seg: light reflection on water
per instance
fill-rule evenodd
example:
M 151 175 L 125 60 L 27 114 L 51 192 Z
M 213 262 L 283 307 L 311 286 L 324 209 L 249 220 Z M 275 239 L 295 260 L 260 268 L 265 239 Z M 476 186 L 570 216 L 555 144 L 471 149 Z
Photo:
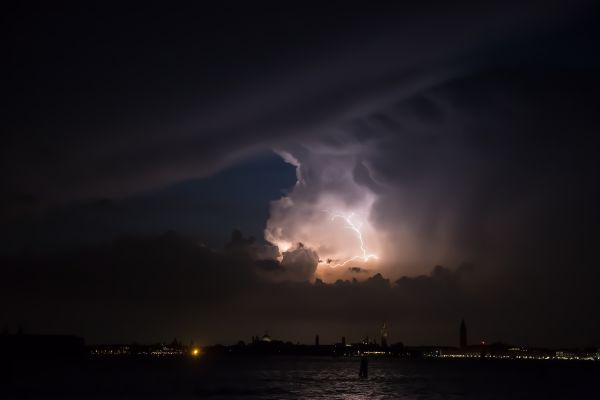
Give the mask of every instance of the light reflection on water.
M 16 367 L 9 375 L 8 385 L 0 384 L 0 391 L 10 395 L 0 397 L 41 399 L 52 398 L 105 399 L 141 398 L 158 399 L 376 399 L 482 399 L 581 398 L 595 392 L 600 369 L 599 363 L 553 362 L 528 362 L 465 360 L 439 360 L 371 359 L 369 365 L 369 377 L 363 380 L 358 377 L 358 359 L 317 357 L 248 357 L 236 357 L 185 359 L 142 360 L 136 359 L 90 360 L 73 363 L 54 364 L 50 362 L 25 364 Z
M 369 379 L 358 378 L 359 361 L 355 359 L 307 358 L 286 359 L 277 358 L 257 361 L 256 369 L 243 365 L 234 373 L 228 372 L 230 376 L 243 377 L 237 383 L 231 382 L 220 388 L 215 387 L 201 394 L 224 399 L 234 396 L 251 397 L 254 395 L 245 391 L 250 387 L 260 387 L 259 393 L 254 393 L 258 398 L 275 399 L 289 398 L 320 399 L 442 399 L 462 398 L 459 393 L 452 393 L 452 388 L 444 387 L 438 381 L 435 388 L 427 388 L 431 381 L 431 376 L 421 374 L 413 370 L 410 362 L 396 359 L 391 360 L 371 359 L 369 369 Z M 215 383 L 226 377 L 221 374 L 215 381 Z M 223 389 L 227 393 L 220 393 Z

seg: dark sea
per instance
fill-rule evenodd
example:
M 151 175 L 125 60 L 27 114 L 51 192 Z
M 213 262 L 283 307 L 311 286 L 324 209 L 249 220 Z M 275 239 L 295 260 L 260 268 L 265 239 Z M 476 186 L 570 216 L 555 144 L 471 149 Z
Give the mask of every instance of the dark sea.
M 392 358 L 373 358 L 369 360 L 368 378 L 358 378 L 359 360 L 351 358 L 311 357 L 286 357 L 230 356 L 218 358 L 201 357 L 196 359 L 91 359 L 66 362 L 44 361 L 13 362 L 9 366 L 4 361 L 0 392 L 0 399 L 293 399 L 574 399 L 600 399 L 600 362 L 582 362 L 457 360 L 416 360 Z

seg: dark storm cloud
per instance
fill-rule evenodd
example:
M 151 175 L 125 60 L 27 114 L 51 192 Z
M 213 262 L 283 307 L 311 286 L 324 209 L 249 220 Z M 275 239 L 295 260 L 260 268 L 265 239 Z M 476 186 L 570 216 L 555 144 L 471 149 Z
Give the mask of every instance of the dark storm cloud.
M 393 339 L 415 344 L 437 342 L 452 344 L 459 318 L 467 317 L 475 335 L 525 344 L 576 345 L 597 342 L 600 328 L 592 316 L 598 303 L 595 247 L 598 221 L 597 94 L 599 90 L 596 13 L 588 1 L 552 3 L 544 2 L 480 2 L 398 7 L 332 6 L 315 10 L 202 9 L 187 13 L 162 6 L 116 12 L 110 9 L 20 10 L 6 26 L 12 42 L 7 51 L 9 70 L 1 154 L 2 218 L 15 222 L 48 218 L 44 206 L 61 204 L 60 233 L 84 236 L 90 226 L 71 203 L 77 200 L 91 201 L 99 220 L 126 219 L 134 213 L 119 214 L 120 201 L 88 199 L 123 197 L 211 174 L 229 164 L 272 147 L 299 165 L 299 177 L 306 182 L 287 195 L 299 206 L 313 205 L 323 193 L 334 194 L 350 205 L 360 204 L 367 191 L 375 199 L 367 218 L 385 240 L 386 261 L 381 271 L 344 269 L 349 278 L 331 283 L 311 282 L 318 256 L 311 247 L 292 249 L 279 263 L 276 249 L 236 235 L 222 253 L 172 234 L 156 239 L 133 238 L 48 254 L 33 251 L 3 259 L 2 310 L 8 322 L 30 324 L 31 330 L 81 333 L 93 341 L 152 340 L 189 335 L 207 342 L 230 341 L 268 330 L 283 339 L 313 338 L 315 328 L 331 342 L 343 334 L 357 338 L 386 319 L 394 329 Z M 294 235 L 292 220 L 306 222 L 309 210 L 289 218 L 274 202 L 269 227 Z M 253 188 L 238 192 L 241 205 Z M 76 220 L 75 230 L 63 221 Z
M 2 160 L 4 178 L 12 192 L 31 193 L 47 201 L 63 201 L 80 197 L 122 195 L 208 174 L 218 168 L 260 148 L 273 146 L 292 137 L 322 134 L 331 124 L 394 99 L 408 95 L 472 68 L 458 57 L 490 43 L 529 31 L 533 23 L 540 28 L 582 10 L 574 4 L 545 7 L 540 14 L 539 5 L 504 2 L 483 7 L 473 3 L 459 7 L 437 4 L 438 13 L 431 14 L 428 7 L 324 7 L 317 13 L 311 10 L 203 8 L 187 13 L 168 8 L 148 6 L 139 10 L 75 7 L 67 9 L 40 10 L 35 14 L 21 9 L 9 27 L 13 41 L 9 52 L 13 94 Z
M 554 69 L 511 68 L 485 70 L 424 90 L 420 94 L 350 121 L 350 128 L 336 133 L 337 145 L 315 140 L 309 146 L 287 149 L 296 157 L 304 183 L 296 187 L 287 200 L 274 204 L 267 230 L 277 238 L 289 241 L 307 229 L 306 219 L 323 220 L 322 208 L 314 206 L 323 195 L 335 195 L 342 206 L 359 207 L 370 192 L 375 199 L 369 215 L 378 235 L 385 236 L 386 275 L 418 273 L 436 263 L 455 265 L 468 260 L 497 271 L 509 271 L 515 265 L 542 263 L 550 276 L 565 263 L 587 264 L 598 218 L 594 204 L 598 197 L 597 135 L 600 125 L 595 109 L 600 82 L 596 71 Z M 356 133 L 362 133 L 369 141 L 355 141 Z M 319 232 L 308 231 L 307 237 L 316 237 Z M 321 225 L 317 231 L 328 236 Z
M 393 126 L 396 134 L 387 136 L 365 160 L 375 181 L 359 176 L 361 183 L 379 193 L 372 215 L 376 225 L 394 235 L 400 222 L 420 238 L 415 243 L 428 247 L 418 251 L 417 262 L 424 260 L 422 254 L 443 251 L 446 258 L 459 262 L 466 257 L 477 262 L 510 264 L 506 258 L 519 252 L 548 257 L 581 240 L 574 232 L 591 232 L 592 221 L 598 221 L 592 204 L 598 193 L 596 185 L 591 184 L 597 177 L 595 150 L 600 123 L 595 114 L 595 94 L 600 87 L 596 74 L 580 73 L 574 76 L 558 72 L 504 72 L 490 71 L 441 86 L 425 93 L 429 103 L 427 114 L 418 112 L 412 99 L 398 104 L 386 112 L 397 119 Z M 422 118 L 435 109 L 440 118 Z
M 206 341 L 235 341 L 241 333 L 236 331 L 224 336 L 222 328 L 242 321 L 247 334 L 271 326 L 287 339 L 302 339 L 303 335 L 310 337 L 316 327 L 322 326 L 324 335 L 332 340 L 345 333 L 339 328 L 331 328 L 328 323 L 374 324 L 374 330 L 380 320 L 427 319 L 433 313 L 440 316 L 440 298 L 456 304 L 463 276 L 468 275 L 468 269 L 460 268 L 455 272 L 437 266 L 431 276 L 399 279 L 396 286 L 378 273 L 363 282 L 339 281 L 333 284 L 294 283 L 298 274 L 292 270 L 289 279 L 277 284 L 265 278 L 265 271 L 279 277 L 286 265 L 273 260 L 256 261 L 251 242 L 235 233 L 226 252 L 215 252 L 171 232 L 156 238 L 130 238 L 42 258 L 3 259 L 3 263 L 11 279 L 2 281 L 3 313 L 14 323 L 19 322 L 33 330 L 45 326 L 82 333 L 94 340 L 123 340 L 140 337 L 158 339 L 166 335 L 197 335 Z M 288 327 L 306 320 L 313 321 L 297 333 Z M 416 294 L 430 298 L 429 305 L 420 303 Z M 407 333 L 405 337 L 397 336 L 397 340 L 420 340 Z M 264 268 L 269 262 L 273 267 Z M 257 266 L 261 273 L 255 274 Z
M 312 281 L 317 268 L 319 260 L 317 253 L 314 250 L 305 248 L 300 242 L 296 247 L 288 250 L 282 253 L 282 259 L 281 264 L 295 280 L 303 282 Z
M 237 227 L 256 236 L 258 241 L 262 241 L 261 232 L 269 213 L 269 201 L 282 195 L 282 189 L 292 186 L 294 182 L 293 167 L 286 165 L 276 154 L 264 154 L 230 168 L 222 170 L 208 178 L 193 180 L 169 186 L 159 191 L 116 199 L 91 199 L 46 210 L 34 199 L 28 196 L 7 195 L 4 204 L 13 217 L 6 220 L 0 233 L 0 253 L 17 253 L 25 251 L 41 251 L 103 241 L 124 235 L 154 235 L 172 229 L 185 235 L 199 238 L 210 247 L 221 248 L 230 235 L 232 228 Z
M 175 336 L 187 340 L 194 338 L 204 343 L 222 342 L 231 343 L 268 329 L 278 339 L 306 341 L 318 332 L 325 341 L 333 341 L 344 335 L 350 340 L 359 340 L 364 334 L 376 335 L 382 321 L 388 321 L 393 340 L 413 344 L 442 343 L 453 345 L 460 317 L 469 319 L 472 336 L 526 344 L 548 344 L 589 345 L 599 333 L 592 319 L 579 319 L 568 325 L 556 325 L 555 318 L 567 318 L 572 309 L 556 308 L 560 301 L 540 292 L 549 307 L 538 308 L 540 302 L 523 301 L 522 297 L 512 295 L 533 283 L 514 282 L 512 290 L 499 308 L 497 293 L 489 293 L 490 288 L 480 288 L 477 267 L 466 265 L 453 269 L 437 266 L 428 275 L 400 278 L 395 283 L 377 273 L 362 282 L 340 280 L 332 284 L 266 280 L 264 273 L 278 274 L 279 263 L 271 260 L 272 268 L 265 269 L 265 261 L 256 262 L 252 253 L 239 252 L 231 248 L 225 252 L 215 252 L 171 232 L 156 238 L 130 238 L 42 258 L 2 259 L 6 278 L 1 283 L 2 313 L 12 328 L 20 323 L 27 331 L 72 332 L 84 335 L 91 341 L 163 340 Z M 571 305 L 581 312 L 591 312 L 585 296 L 576 296 Z M 536 315 L 537 327 L 525 326 L 533 311 Z M 573 328 L 580 333 L 575 337 L 569 334 Z

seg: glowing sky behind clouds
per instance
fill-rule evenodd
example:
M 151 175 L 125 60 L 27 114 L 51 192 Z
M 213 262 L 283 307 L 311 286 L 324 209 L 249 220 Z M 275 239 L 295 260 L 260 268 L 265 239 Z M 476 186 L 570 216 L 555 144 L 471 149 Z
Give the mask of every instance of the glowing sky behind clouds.
M 374 271 L 377 263 L 385 259 L 381 252 L 381 238 L 370 222 L 370 214 L 375 195 L 369 188 L 356 182 L 354 177 L 352 164 L 356 162 L 357 156 L 347 150 L 342 152 L 333 152 L 326 148 L 312 149 L 294 155 L 293 150 L 284 152 L 284 158 L 296 166 L 298 180 L 292 191 L 282 198 L 272 202 L 270 215 L 265 232 L 265 238 L 284 251 L 299 242 L 316 251 L 321 261 L 318 267 L 317 276 L 329 280 L 346 276 L 350 267 L 362 267 Z M 361 239 L 353 228 L 359 228 L 363 245 L 361 249 Z M 368 255 L 377 255 L 377 259 Z

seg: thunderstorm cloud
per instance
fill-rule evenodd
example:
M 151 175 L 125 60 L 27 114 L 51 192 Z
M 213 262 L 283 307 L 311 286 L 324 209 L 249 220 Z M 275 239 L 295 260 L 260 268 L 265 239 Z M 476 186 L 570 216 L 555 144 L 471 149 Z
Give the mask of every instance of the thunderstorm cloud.
M 207 342 L 240 338 L 217 336 L 241 326 L 246 337 L 266 330 L 297 341 L 315 334 L 310 326 L 320 326 L 321 337 L 333 340 L 346 332 L 356 336 L 386 320 L 400 339 L 411 343 L 442 342 L 452 335 L 461 316 L 470 319 L 474 331 L 511 342 L 585 345 L 600 335 L 600 326 L 592 318 L 575 321 L 573 315 L 592 315 L 599 300 L 594 284 L 599 278 L 595 248 L 598 237 L 598 109 L 599 75 L 597 7 L 592 1 L 532 2 L 503 1 L 359 6 L 331 5 L 308 10 L 215 5 L 189 12 L 151 5 L 138 10 L 113 10 L 88 6 L 29 9 L 16 5 L 8 13 L 7 77 L 0 156 L 0 206 L 3 314 L 7 324 L 28 323 L 34 328 L 60 326 L 98 341 L 170 336 L 172 331 L 193 332 Z M 110 331 L 102 320 L 121 324 L 121 332 Z M 186 234 L 161 234 L 171 228 Z

